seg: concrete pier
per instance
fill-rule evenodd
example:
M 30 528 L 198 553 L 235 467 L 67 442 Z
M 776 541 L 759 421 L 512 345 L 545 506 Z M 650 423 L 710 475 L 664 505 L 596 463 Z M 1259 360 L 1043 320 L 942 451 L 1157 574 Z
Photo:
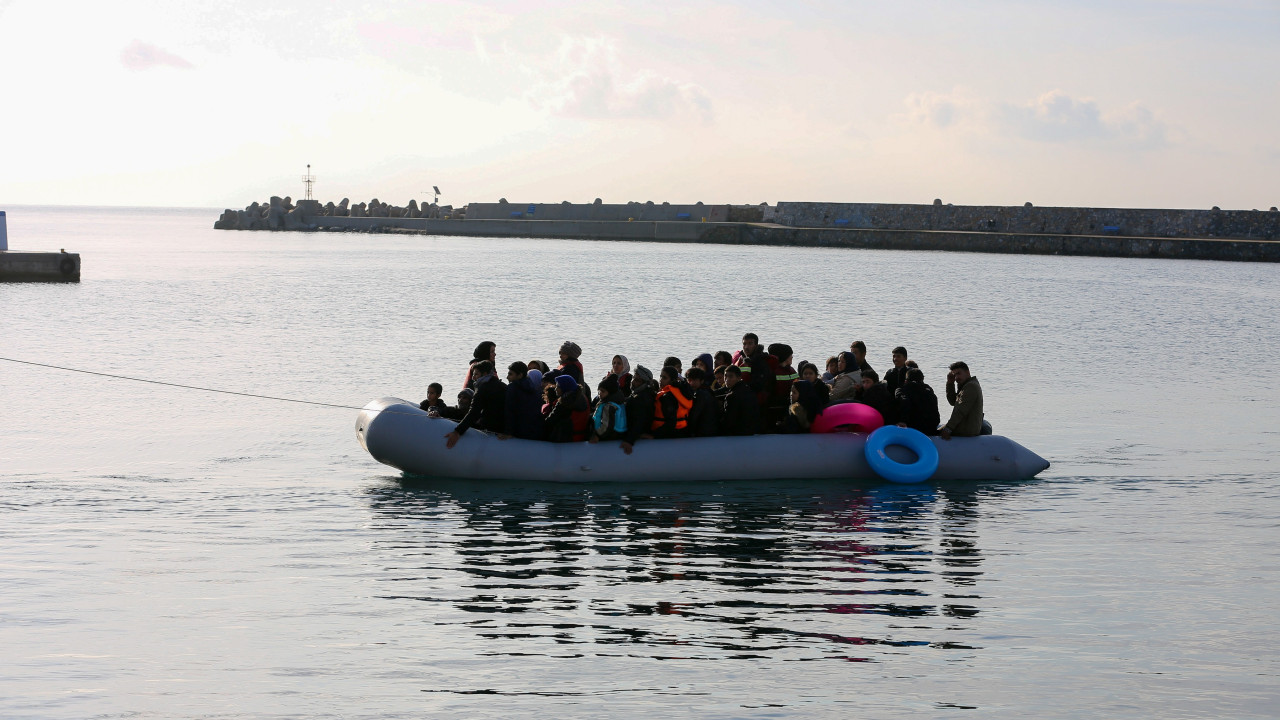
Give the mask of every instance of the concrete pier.
M 81 261 L 79 253 L 8 251 L 0 251 L 0 282 L 80 282 Z

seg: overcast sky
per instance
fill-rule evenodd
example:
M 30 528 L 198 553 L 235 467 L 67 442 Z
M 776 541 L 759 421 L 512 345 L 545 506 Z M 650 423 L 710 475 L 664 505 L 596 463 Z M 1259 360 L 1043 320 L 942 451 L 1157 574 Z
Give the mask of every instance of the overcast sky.
M 447 202 L 655 201 L 760 203 L 784 200 L 1065 205 L 1263 209 L 1280 204 L 1280 0 L 1114 0 L 818 2 L 471 2 L 408 0 L 332 4 L 298 0 L 113 1 L 0 0 L 0 206 L 24 203 L 239 207 L 275 194 L 301 197 L 304 166 L 312 164 L 318 198 L 406 202 L 439 185 Z

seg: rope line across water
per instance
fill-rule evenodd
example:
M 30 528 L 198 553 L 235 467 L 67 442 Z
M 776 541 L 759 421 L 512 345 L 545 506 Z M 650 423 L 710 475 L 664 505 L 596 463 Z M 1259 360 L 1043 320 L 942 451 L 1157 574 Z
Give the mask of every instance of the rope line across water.
M 203 387 L 134 377 L 28 361 L 4 357 L 0 357 L 0 361 L 5 361 L 20 364 L 124 380 L 208 392 L 310 405 L 359 411 L 365 409 L 361 407 L 281 397 Z

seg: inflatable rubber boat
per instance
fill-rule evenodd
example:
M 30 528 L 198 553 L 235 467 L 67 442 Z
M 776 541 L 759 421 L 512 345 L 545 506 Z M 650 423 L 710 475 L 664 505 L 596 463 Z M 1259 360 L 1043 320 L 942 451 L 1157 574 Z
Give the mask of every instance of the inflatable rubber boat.
M 377 461 L 413 475 L 463 479 L 571 482 L 622 482 L 692 480 L 825 479 L 875 480 L 886 477 L 872 469 L 876 454 L 866 452 L 869 435 L 856 433 L 765 435 L 637 441 L 632 454 L 624 454 L 617 441 L 597 443 L 556 443 L 507 439 L 472 428 L 450 450 L 445 447 L 445 436 L 457 426 L 452 420 L 430 417 L 415 404 L 396 398 L 384 398 L 365 405 L 356 421 L 356 434 L 362 446 Z M 917 435 L 937 448 L 937 468 L 921 480 L 1018 480 L 1031 478 L 1049 467 L 1049 462 L 1011 439 L 995 435 L 945 440 Z M 881 452 L 890 462 L 910 468 L 928 451 L 917 453 L 892 443 Z

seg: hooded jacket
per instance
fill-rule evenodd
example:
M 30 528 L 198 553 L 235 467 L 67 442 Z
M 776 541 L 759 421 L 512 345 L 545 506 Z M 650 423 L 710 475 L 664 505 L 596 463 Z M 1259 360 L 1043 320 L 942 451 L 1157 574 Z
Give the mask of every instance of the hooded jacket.
M 528 375 L 527 375 L 507 385 L 505 401 L 505 433 L 521 439 L 536 440 L 543 440 L 544 422 L 541 413 L 541 390 Z
M 895 392 L 895 399 L 898 410 L 898 420 L 911 428 L 931 436 L 937 434 L 940 421 L 938 397 L 930 386 L 922 382 L 908 382 Z

